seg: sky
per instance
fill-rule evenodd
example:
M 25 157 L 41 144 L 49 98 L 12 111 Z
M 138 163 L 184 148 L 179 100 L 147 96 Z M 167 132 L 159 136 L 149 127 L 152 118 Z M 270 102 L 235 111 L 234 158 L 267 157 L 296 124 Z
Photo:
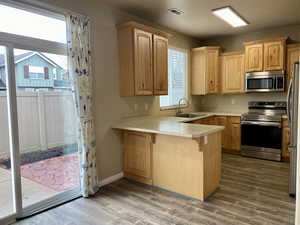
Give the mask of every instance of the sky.
M 10 33 L 31 37 L 33 37 L 56 42 L 66 43 L 66 22 L 61 20 L 50 17 L 44 16 L 30 12 L 3 5 L 0 5 L 0 31 Z
M 0 4 L 0 32 L 3 32 L 32 37 L 52 41 L 63 43 L 66 43 L 66 22 L 61 20 L 50 17 L 44 16 L 23 10 L 18 9 Z M 65 69 L 67 68 L 67 57 L 62 55 L 58 55 L 47 53 L 42 53 Z M 13 54 L 17 55 L 22 54 L 28 52 L 27 50 L 15 49 Z M 2 46 L 0 46 L 0 54 L 4 54 L 6 49 Z

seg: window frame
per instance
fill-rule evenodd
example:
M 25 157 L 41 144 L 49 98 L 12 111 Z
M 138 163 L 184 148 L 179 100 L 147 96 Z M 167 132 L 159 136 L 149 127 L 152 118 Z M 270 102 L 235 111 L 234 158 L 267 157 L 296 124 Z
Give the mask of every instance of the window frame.
M 185 97 L 187 100 L 189 104 L 180 104 L 181 108 L 188 108 L 190 103 L 189 88 L 189 77 L 190 65 L 189 67 L 190 59 L 190 53 L 189 49 L 176 47 L 176 46 L 169 45 L 168 47 L 168 51 L 169 49 L 181 52 L 186 54 L 186 63 L 185 80 Z M 160 111 L 173 110 L 178 108 L 179 106 L 178 104 L 167 106 L 160 106 L 160 97 L 162 96 L 159 96 L 159 103 Z M 169 67 L 169 64 L 168 65 Z

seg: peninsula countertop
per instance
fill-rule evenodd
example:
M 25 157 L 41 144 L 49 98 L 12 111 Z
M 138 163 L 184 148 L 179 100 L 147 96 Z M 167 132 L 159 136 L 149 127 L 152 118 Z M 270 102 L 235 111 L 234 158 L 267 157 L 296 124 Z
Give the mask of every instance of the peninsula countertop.
M 208 115 L 201 113 L 199 113 L 199 117 L 191 118 L 181 118 L 173 116 L 147 116 L 127 118 L 119 121 L 112 126 L 113 129 L 144 132 L 148 133 L 161 134 L 175 136 L 190 138 L 196 138 L 204 136 L 223 130 L 224 128 L 223 126 L 205 125 L 186 123 L 184 122 L 189 122 L 195 120 L 207 117 Z

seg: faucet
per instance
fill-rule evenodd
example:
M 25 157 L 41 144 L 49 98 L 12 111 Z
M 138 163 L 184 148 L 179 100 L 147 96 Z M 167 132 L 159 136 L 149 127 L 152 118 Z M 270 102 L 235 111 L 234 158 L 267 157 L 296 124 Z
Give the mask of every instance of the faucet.
M 188 106 L 189 106 L 189 102 L 188 102 L 187 98 L 182 98 L 180 99 L 179 100 L 177 110 L 176 115 L 178 115 L 182 113 L 181 104 L 182 101 L 185 101 L 187 105 Z

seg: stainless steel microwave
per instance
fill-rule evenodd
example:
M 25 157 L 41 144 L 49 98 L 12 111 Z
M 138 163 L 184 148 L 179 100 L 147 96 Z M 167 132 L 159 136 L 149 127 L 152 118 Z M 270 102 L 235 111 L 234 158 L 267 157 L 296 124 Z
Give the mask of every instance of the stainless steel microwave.
M 246 73 L 245 78 L 245 91 L 248 92 L 275 92 L 284 91 L 285 75 L 284 71 L 268 71 L 264 72 L 256 72 Z

